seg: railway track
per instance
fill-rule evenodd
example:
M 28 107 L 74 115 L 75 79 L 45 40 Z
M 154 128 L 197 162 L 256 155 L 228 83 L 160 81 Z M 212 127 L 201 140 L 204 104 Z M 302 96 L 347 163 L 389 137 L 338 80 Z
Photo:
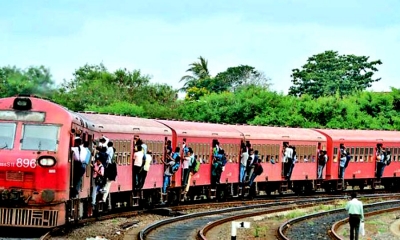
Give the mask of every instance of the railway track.
M 292 219 L 286 222 L 281 225 L 278 231 L 278 237 L 285 240 L 294 239 L 306 239 L 311 236 L 316 239 L 325 239 L 334 236 L 331 232 L 332 227 L 337 221 L 345 219 L 347 216 L 347 212 L 343 209 L 334 209 L 336 210 L 325 211 L 307 215 Z M 394 208 L 398 206 L 400 202 L 399 200 L 392 200 L 388 201 L 380 202 L 377 203 L 364 205 L 364 210 L 365 214 L 371 213 L 375 211 L 385 211 L 388 209 Z M 379 196 L 378 198 L 383 198 Z
M 259 211 L 248 213 L 244 213 L 236 214 L 233 216 L 226 217 L 207 224 L 198 232 L 198 234 L 197 238 L 200 239 L 207 239 L 207 234 L 210 230 L 228 222 L 234 221 L 240 219 L 248 218 L 249 217 L 263 215 L 273 213 L 280 212 L 293 209 L 293 206 L 284 206 L 286 207 L 276 208 L 270 208 L 266 210 Z M 303 205 L 298 205 L 295 207 L 296 209 L 301 208 L 305 208 L 313 206 L 315 204 L 301 204 Z M 382 198 L 383 196 L 381 195 L 377 197 L 376 196 L 372 196 L 369 198 Z M 330 201 L 326 201 L 323 203 L 328 204 L 334 202 L 334 200 Z M 391 194 L 389 195 L 384 195 L 387 197 L 391 198 L 394 196 Z M 283 233 L 280 238 L 283 239 L 289 239 L 284 237 L 283 235 L 282 237 Z M 307 236 L 306 238 L 303 239 L 307 239 Z
M 179 211 L 182 211 L 194 209 L 202 209 L 207 210 L 207 209 L 223 207 L 225 208 L 229 207 L 233 208 L 237 207 L 240 212 L 240 206 L 248 207 L 247 205 L 267 204 L 271 204 L 279 202 L 281 205 L 283 201 L 285 202 L 296 201 L 300 198 L 297 196 L 290 195 L 288 196 L 273 196 L 268 198 L 264 198 L 251 200 L 244 200 L 238 199 L 234 201 L 224 202 L 208 202 L 196 204 L 190 203 L 185 203 L 181 205 L 168 207 L 173 214 L 171 215 L 180 215 Z M 138 214 L 149 213 L 153 213 L 159 209 L 166 208 L 166 206 L 162 206 L 151 210 L 135 210 L 126 212 L 114 213 L 101 216 L 88 218 L 80 220 L 71 225 L 64 226 L 55 228 L 48 232 L 44 235 L 34 239 L 49 239 L 55 235 L 61 236 L 65 234 L 69 229 L 73 229 L 93 222 L 106 220 L 116 218 L 125 217 L 127 218 L 137 216 Z M 346 197 L 342 195 L 340 196 L 332 196 L 332 194 L 324 195 L 318 195 L 313 198 L 325 199 L 329 198 L 342 199 Z M 11 238 L 1 238 L 0 236 L 0 240 L 7 239 L 13 239 Z M 311 198 L 301 198 L 307 201 Z
M 223 219 L 232 219 L 236 217 L 239 211 L 243 214 L 248 215 L 256 215 L 261 213 L 259 212 L 282 211 L 298 207 L 302 205 L 310 206 L 318 203 L 331 201 L 344 198 L 342 197 L 331 197 L 329 198 L 312 198 L 296 199 L 283 201 L 280 199 L 273 202 L 262 204 L 251 205 L 239 207 L 226 208 L 222 209 L 196 213 L 175 217 L 160 221 L 157 222 L 148 226 L 139 233 L 137 237 L 141 240 L 160 239 L 195 239 L 198 235 L 198 230 L 211 223 Z M 268 208 L 268 211 L 263 209 Z M 283 202 L 285 203 L 283 207 Z
M 331 239 L 337 240 L 341 240 L 344 238 L 341 238 L 337 231 L 340 227 L 344 225 L 348 222 L 348 218 L 344 218 L 344 219 L 338 221 L 333 224 L 330 231 L 328 232 Z M 364 217 L 369 217 L 382 214 L 384 213 L 398 211 L 400 210 L 400 207 L 396 207 L 392 208 L 387 208 L 375 211 L 369 212 L 364 214 Z

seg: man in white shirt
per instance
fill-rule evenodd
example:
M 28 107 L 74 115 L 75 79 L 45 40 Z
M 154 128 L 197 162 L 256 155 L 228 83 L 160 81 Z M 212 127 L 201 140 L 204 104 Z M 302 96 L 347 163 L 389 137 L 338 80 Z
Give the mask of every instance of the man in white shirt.
M 139 189 L 142 189 L 144 185 L 147 175 L 148 172 L 153 159 L 152 158 L 152 151 L 150 150 L 148 150 L 148 153 L 146 155 L 145 163 L 144 163 L 142 171 L 140 173 Z
M 285 142 L 284 145 L 284 154 L 283 158 L 284 170 L 284 176 L 287 180 L 288 178 L 288 176 L 292 162 L 293 153 L 293 149 L 289 147 L 289 143 Z
M 135 152 L 133 157 L 134 159 L 134 167 L 133 171 L 135 182 L 135 188 L 138 189 L 139 189 L 140 185 L 140 174 L 142 170 L 143 160 L 143 153 L 141 144 L 136 146 L 137 151 Z
M 363 206 L 362 202 L 357 199 L 357 195 L 354 191 L 351 194 L 351 199 L 352 200 L 347 203 L 345 208 L 348 212 L 349 216 L 350 234 L 350 240 L 358 240 L 359 233 L 360 223 L 364 221 L 364 217 Z
M 114 151 L 113 142 L 112 142 L 108 139 L 106 139 L 107 145 L 107 149 L 106 154 L 107 152 L 107 157 L 106 166 L 104 166 L 107 170 L 107 168 L 112 161 L 112 160 L 114 156 Z M 105 183 L 103 190 L 102 188 L 103 195 L 103 199 L 102 197 L 103 202 L 106 202 L 110 189 L 112 181 L 108 179 L 107 178 L 106 185 Z
M 75 137 L 74 145 L 71 149 L 74 162 L 73 167 L 74 174 L 73 183 L 73 188 L 71 191 L 71 196 L 75 198 L 78 196 L 80 188 L 80 183 L 85 172 L 86 168 L 84 167 L 85 165 L 88 152 L 87 152 L 86 148 L 84 148 L 82 140 L 80 137 Z
M 246 147 L 243 147 L 242 150 L 240 166 L 240 174 L 239 179 L 241 183 L 244 183 L 245 179 L 246 170 L 247 162 L 249 155 Z

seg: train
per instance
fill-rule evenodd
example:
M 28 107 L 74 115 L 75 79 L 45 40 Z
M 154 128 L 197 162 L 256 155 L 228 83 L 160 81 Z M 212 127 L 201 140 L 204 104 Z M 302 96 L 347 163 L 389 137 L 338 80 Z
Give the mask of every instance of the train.
M 117 178 L 112 183 L 105 207 L 109 210 L 122 210 L 134 207 L 153 206 L 164 200 L 171 204 L 179 204 L 182 198 L 182 167 L 173 175 L 166 196 L 162 193 L 166 140 L 170 140 L 173 148 L 183 147 L 183 143 L 192 148 L 201 164 L 198 172 L 191 177 L 187 201 L 192 202 L 203 198 L 221 200 L 243 196 L 252 190 L 255 195 L 277 193 L 282 194 L 290 190 L 299 194 L 311 193 L 317 190 L 332 192 L 341 191 L 349 186 L 363 188 L 368 186 L 373 189 L 379 185 L 391 190 L 397 190 L 400 185 L 400 135 L 397 131 L 320 129 L 224 124 L 145 118 L 90 112 L 74 112 L 56 103 L 36 96 L 20 95 L 0 99 L 0 227 L 33 228 L 52 228 L 65 225 L 93 215 L 91 207 L 92 170 L 89 164 L 83 176 L 81 187 L 77 197 L 71 197 L 74 174 L 74 162 L 72 158 L 71 149 L 77 136 L 91 145 L 104 136 L 112 141 L 116 150 Z M 258 150 L 260 163 L 264 171 L 257 177 L 251 190 L 238 183 L 242 143 L 250 143 L 252 148 Z M 138 135 L 145 142 L 153 157 L 143 188 L 136 190 L 133 175 L 134 136 Z M 211 184 L 213 153 L 212 145 L 215 140 L 219 141 L 219 146 L 224 149 L 227 161 L 217 186 Z M 285 179 L 283 175 L 283 150 L 285 143 L 296 147 L 297 157 L 290 180 Z M 392 163 L 384 168 L 382 177 L 376 178 L 377 164 L 377 144 L 391 150 Z M 340 144 L 345 144 L 352 157 L 345 171 L 343 178 L 339 178 Z M 325 150 L 329 159 L 324 169 L 322 178 L 317 177 L 317 157 L 320 150 Z

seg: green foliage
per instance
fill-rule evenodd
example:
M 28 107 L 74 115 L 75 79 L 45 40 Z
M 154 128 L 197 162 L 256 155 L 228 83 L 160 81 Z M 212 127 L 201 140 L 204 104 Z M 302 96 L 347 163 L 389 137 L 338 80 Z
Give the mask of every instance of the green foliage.
M 121 115 L 136 116 L 141 117 L 145 115 L 145 112 L 143 107 L 142 106 L 138 106 L 127 102 L 115 102 L 111 104 L 106 106 L 98 106 L 92 105 L 94 106 L 90 106 L 85 110 L 90 111 L 92 111 L 100 113 L 112 113 Z
M 330 128 L 400 130 L 400 89 L 392 88 L 390 92 L 383 93 L 366 91 L 359 87 L 354 91 L 344 92 L 337 89 L 319 97 L 313 93 L 302 92 L 299 96 L 286 95 L 268 90 L 267 79 L 263 79 L 263 75 L 250 66 L 243 65 L 229 68 L 215 77 L 211 77 L 208 72 L 206 59 L 200 57 L 199 62 L 191 64 L 192 81 L 187 81 L 186 89 L 187 95 L 185 100 L 177 100 L 177 91 L 167 84 L 152 84 L 148 75 L 142 74 L 140 70 L 133 70 L 121 69 L 111 72 L 103 65 L 86 65 L 77 69 L 70 81 L 65 81 L 57 90 L 54 86 L 49 69 L 42 67 L 32 67 L 22 70 L 15 67 L 6 67 L 0 68 L 0 97 L 10 96 L 22 93 L 33 94 L 39 94 L 44 97 L 48 97 L 73 111 L 92 111 L 150 118 L 175 119 L 220 123 L 283 126 L 309 128 Z M 318 64 L 324 63 L 327 68 L 333 62 L 325 62 L 328 55 L 341 66 L 339 59 L 348 61 L 356 59 L 364 64 L 367 58 L 352 56 L 339 56 L 334 52 L 327 52 L 314 58 L 323 58 Z M 322 76 L 339 76 L 337 68 L 333 73 L 310 64 L 320 72 Z M 364 77 L 356 79 L 359 84 L 369 80 Z M 340 80 L 347 79 L 354 76 L 345 71 L 345 77 Z M 356 86 L 349 84 L 348 89 Z M 371 61 L 372 69 L 374 64 L 379 64 Z
M 0 68 L 0 97 L 5 97 L 14 96 L 20 94 L 26 94 L 37 95 L 43 97 L 51 97 L 55 87 L 50 72 L 51 71 L 43 66 L 35 67 L 31 66 L 24 70 L 14 67 L 7 66 Z
M 251 85 L 263 87 L 267 89 L 269 87 L 269 83 L 270 79 L 266 78 L 263 73 L 257 71 L 254 67 L 246 65 L 242 65 L 235 67 L 230 67 L 225 71 L 217 74 L 215 78 L 216 78 L 218 83 L 222 89 L 230 90 L 233 91 L 237 88 L 241 86 L 247 86 Z
M 191 73 L 191 75 L 186 75 L 181 78 L 180 82 L 184 81 L 184 86 L 180 89 L 185 91 L 189 88 L 196 86 L 196 84 L 199 80 L 203 79 L 210 78 L 210 76 L 208 68 L 208 61 L 204 58 L 201 55 L 198 62 L 194 62 L 190 64 L 190 68 L 185 71 Z
M 174 103 L 176 99 L 176 95 L 177 91 L 172 89 L 170 86 L 163 84 L 150 84 L 150 77 L 142 74 L 139 70 L 128 71 L 127 69 L 120 69 L 110 73 L 103 64 L 99 65 L 86 65 L 76 70 L 73 75 L 74 77 L 72 80 L 64 82 L 54 98 L 55 101 L 73 110 L 78 111 L 93 109 L 95 106 L 100 107 L 119 106 L 121 102 L 128 102 L 140 106 L 150 104 L 168 106 Z M 110 108 L 106 108 L 113 113 L 117 113 Z M 139 112 L 139 114 L 147 115 L 145 113 Z
M 334 51 L 324 51 L 326 52 L 311 56 L 308 60 L 306 64 L 302 66 L 302 69 L 293 69 L 291 77 L 293 85 L 289 89 L 289 95 L 300 96 L 304 94 L 308 94 L 315 98 L 322 96 L 333 96 L 337 94 L 341 97 L 352 94 L 355 92 L 362 91 L 370 87 L 372 83 L 380 80 L 380 78 L 376 79 L 372 79 L 374 72 L 378 71 L 376 66 L 382 64 L 381 60 L 369 61 L 369 57 L 364 56 L 346 55 L 338 55 L 338 52 Z

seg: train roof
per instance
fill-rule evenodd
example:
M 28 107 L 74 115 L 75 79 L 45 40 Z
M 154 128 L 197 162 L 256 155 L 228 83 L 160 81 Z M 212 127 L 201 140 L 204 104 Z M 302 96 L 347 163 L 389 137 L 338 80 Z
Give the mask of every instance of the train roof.
M 350 130 L 328 129 L 317 129 L 318 132 L 324 133 L 331 137 L 333 141 L 344 141 L 367 142 L 400 142 L 400 132 L 396 131 L 371 130 Z
M 113 132 L 126 133 L 139 134 L 143 133 L 150 134 L 154 134 L 171 135 L 173 131 L 166 126 L 152 119 L 114 115 L 93 113 L 77 113 L 82 117 L 89 120 L 95 124 L 97 128 L 96 130 L 100 132 Z
M 48 123 L 48 121 L 54 122 L 65 123 L 65 121 L 70 121 L 82 126 L 85 126 L 90 129 L 94 130 L 94 124 L 88 120 L 80 117 L 76 113 L 71 111 L 65 107 L 49 100 L 45 99 L 35 96 L 23 95 L 18 96 L 10 97 L 0 99 L 0 106 L 1 110 L 5 111 L 10 110 L 14 110 L 13 107 L 14 100 L 17 98 L 24 99 L 28 98 L 31 102 L 32 108 L 26 111 L 33 112 L 44 113 L 45 118 L 44 122 Z M 39 115 L 35 119 L 25 120 L 27 122 L 31 121 L 36 122 L 43 122 Z M 51 116 L 52 120 L 48 120 L 48 116 Z M 65 119 L 68 115 L 69 119 Z
M 200 137 L 214 137 L 216 138 L 220 137 L 227 138 L 243 138 L 240 132 L 234 129 L 230 125 L 210 123 L 196 122 L 179 121 L 169 120 L 157 120 L 157 121 L 166 125 L 170 127 L 176 131 L 177 135 L 181 136 Z
M 326 141 L 326 137 L 322 134 L 311 129 L 298 128 L 278 127 L 263 126 L 243 125 L 233 125 L 232 127 L 237 130 L 243 133 L 247 139 L 262 139 L 279 140 L 286 141 L 295 140 L 300 141 L 298 140 L 307 141 Z

